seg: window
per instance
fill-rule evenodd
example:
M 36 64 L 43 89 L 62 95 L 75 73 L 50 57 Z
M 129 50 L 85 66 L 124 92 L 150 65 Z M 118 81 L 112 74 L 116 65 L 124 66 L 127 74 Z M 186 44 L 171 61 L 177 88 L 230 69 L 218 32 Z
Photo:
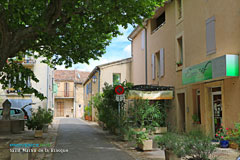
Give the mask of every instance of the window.
M 180 19 L 182 18 L 182 0 L 176 0 L 177 2 L 176 6 L 177 4 L 177 18 Z
M 177 59 L 177 65 L 178 67 L 182 66 L 183 62 L 183 40 L 182 36 L 178 38 L 177 39 L 177 49 L 178 59 L 177 57 L 178 61 Z
M 156 18 L 152 19 L 151 22 L 151 26 L 152 32 L 154 32 L 160 28 L 164 23 L 165 25 L 165 10 L 161 15 Z
M 113 73 L 113 84 L 116 85 L 121 83 L 121 74 L 119 73 Z
M 206 49 L 207 55 L 211 54 L 216 53 L 216 45 L 215 30 L 215 17 L 212 17 L 207 20 L 206 21 Z

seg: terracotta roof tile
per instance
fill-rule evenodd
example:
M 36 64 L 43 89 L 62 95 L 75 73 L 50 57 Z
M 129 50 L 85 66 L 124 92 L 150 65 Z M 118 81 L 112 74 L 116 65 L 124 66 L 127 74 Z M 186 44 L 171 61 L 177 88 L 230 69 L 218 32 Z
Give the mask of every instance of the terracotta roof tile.
M 77 70 L 55 70 L 54 73 L 54 77 L 55 81 L 72 81 L 80 83 L 83 83 L 87 78 L 90 72 L 86 72 Z

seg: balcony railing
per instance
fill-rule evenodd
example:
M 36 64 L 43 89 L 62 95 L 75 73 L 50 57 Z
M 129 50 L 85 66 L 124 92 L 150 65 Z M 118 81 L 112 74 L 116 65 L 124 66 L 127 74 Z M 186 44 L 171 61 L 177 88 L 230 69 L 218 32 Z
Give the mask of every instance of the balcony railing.
M 58 91 L 56 95 L 54 96 L 57 98 L 74 98 L 74 92 L 72 91 L 67 91 L 69 92 L 65 91 Z
M 30 67 L 34 66 L 34 65 L 36 62 L 36 60 L 32 58 L 24 58 L 20 60 L 16 60 L 15 58 L 14 62 L 23 64 L 25 66 L 30 66 Z M 8 59 L 7 62 L 8 64 Z
M 36 62 L 36 60 L 32 58 L 26 58 L 28 59 L 23 59 L 22 64 L 25 66 L 33 66 Z

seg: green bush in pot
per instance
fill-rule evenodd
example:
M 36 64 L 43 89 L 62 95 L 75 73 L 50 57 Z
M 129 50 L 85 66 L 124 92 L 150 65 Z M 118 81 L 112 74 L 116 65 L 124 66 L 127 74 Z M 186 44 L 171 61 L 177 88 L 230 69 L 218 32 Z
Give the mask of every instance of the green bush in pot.
M 193 131 L 187 134 L 167 133 L 161 137 L 159 135 L 156 139 L 160 148 L 165 150 L 169 150 L 179 157 L 185 157 L 185 159 L 192 160 L 209 160 L 209 158 L 210 154 L 214 152 L 216 146 L 211 143 L 211 138 L 207 136 L 206 136 L 199 131 Z

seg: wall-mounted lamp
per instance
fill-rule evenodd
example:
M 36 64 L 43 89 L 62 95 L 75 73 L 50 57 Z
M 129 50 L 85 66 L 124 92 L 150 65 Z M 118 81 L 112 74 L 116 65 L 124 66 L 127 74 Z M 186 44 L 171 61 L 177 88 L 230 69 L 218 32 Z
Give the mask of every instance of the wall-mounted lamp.
M 97 79 L 96 75 L 95 77 L 94 75 L 92 78 L 93 83 L 96 83 Z

